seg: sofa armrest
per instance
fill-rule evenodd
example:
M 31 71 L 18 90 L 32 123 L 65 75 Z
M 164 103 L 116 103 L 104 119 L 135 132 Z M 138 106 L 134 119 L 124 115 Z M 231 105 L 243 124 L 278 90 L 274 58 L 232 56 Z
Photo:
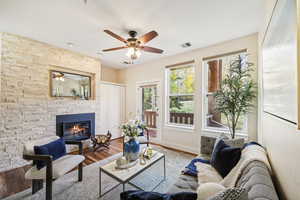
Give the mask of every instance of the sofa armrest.
M 83 143 L 80 141 L 65 141 L 65 144 L 70 145 L 78 145 L 79 149 L 79 154 L 82 155 L 83 153 Z

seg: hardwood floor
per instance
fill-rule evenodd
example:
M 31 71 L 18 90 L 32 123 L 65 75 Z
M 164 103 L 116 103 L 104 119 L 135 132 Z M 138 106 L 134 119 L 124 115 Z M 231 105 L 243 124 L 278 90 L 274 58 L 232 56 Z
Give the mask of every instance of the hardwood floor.
M 25 180 L 24 176 L 26 171 L 31 167 L 28 165 L 23 167 L 22 167 L 3 172 L 0 173 L 0 199 L 4 198 L 11 195 L 22 191 L 31 187 L 31 181 Z M 121 137 L 120 139 L 116 139 L 111 141 L 110 148 L 108 149 L 100 149 L 94 153 L 92 149 L 84 149 L 84 153 L 85 159 L 83 165 L 86 166 L 93 163 L 107 158 L 115 154 L 119 153 L 123 151 L 123 142 Z M 70 154 L 78 154 L 78 152 L 73 152 Z
M 88 148 L 84 149 L 84 153 L 85 159 L 83 163 L 84 166 L 86 166 L 93 163 L 107 158 L 115 154 L 119 153 L 123 151 L 123 142 L 122 138 L 118 138 L 111 141 L 111 145 L 110 143 L 109 149 L 103 148 L 101 148 L 94 152 L 92 148 Z M 72 152 L 71 154 L 78 154 L 78 152 L 74 151 L 76 152 Z

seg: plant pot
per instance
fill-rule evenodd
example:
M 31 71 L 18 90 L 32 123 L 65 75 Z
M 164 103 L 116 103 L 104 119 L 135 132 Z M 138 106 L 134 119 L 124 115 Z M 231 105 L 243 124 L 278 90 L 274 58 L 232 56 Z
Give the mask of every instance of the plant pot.
M 133 138 L 130 138 L 129 141 L 125 142 L 124 153 L 124 155 L 129 162 L 134 161 L 138 159 L 139 157 L 140 149 L 140 145 L 138 141 Z

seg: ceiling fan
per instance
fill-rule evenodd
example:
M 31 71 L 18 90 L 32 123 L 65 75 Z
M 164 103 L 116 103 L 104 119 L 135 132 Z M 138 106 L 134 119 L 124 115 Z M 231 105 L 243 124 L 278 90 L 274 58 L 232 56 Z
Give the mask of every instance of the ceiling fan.
M 143 45 L 155 38 L 159 34 L 155 31 L 151 31 L 142 36 L 136 39 L 137 33 L 136 31 L 129 31 L 129 36 L 131 37 L 127 39 L 127 40 L 109 30 L 104 30 L 104 32 L 108 34 L 118 40 L 119 40 L 125 44 L 125 46 L 118 47 L 107 49 L 101 51 L 105 52 L 124 49 L 128 48 L 128 51 L 126 55 L 133 60 L 138 58 L 141 54 L 140 50 L 153 53 L 159 53 L 159 54 L 163 53 L 163 50 L 157 48 L 146 46 Z

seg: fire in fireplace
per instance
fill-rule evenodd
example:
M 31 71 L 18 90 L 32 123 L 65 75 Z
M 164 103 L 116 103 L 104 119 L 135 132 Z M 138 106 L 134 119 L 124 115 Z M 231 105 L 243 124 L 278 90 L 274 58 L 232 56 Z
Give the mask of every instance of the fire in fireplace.
M 64 138 L 67 140 L 73 139 L 78 140 L 82 140 L 89 139 L 91 135 L 90 126 L 90 121 L 82 121 L 80 122 L 71 122 L 63 123 L 63 128 Z
M 77 114 L 57 115 L 56 118 L 56 134 L 61 137 L 62 137 L 66 140 L 84 140 L 89 139 L 94 136 L 95 136 L 95 113 L 83 113 L 81 114 Z

